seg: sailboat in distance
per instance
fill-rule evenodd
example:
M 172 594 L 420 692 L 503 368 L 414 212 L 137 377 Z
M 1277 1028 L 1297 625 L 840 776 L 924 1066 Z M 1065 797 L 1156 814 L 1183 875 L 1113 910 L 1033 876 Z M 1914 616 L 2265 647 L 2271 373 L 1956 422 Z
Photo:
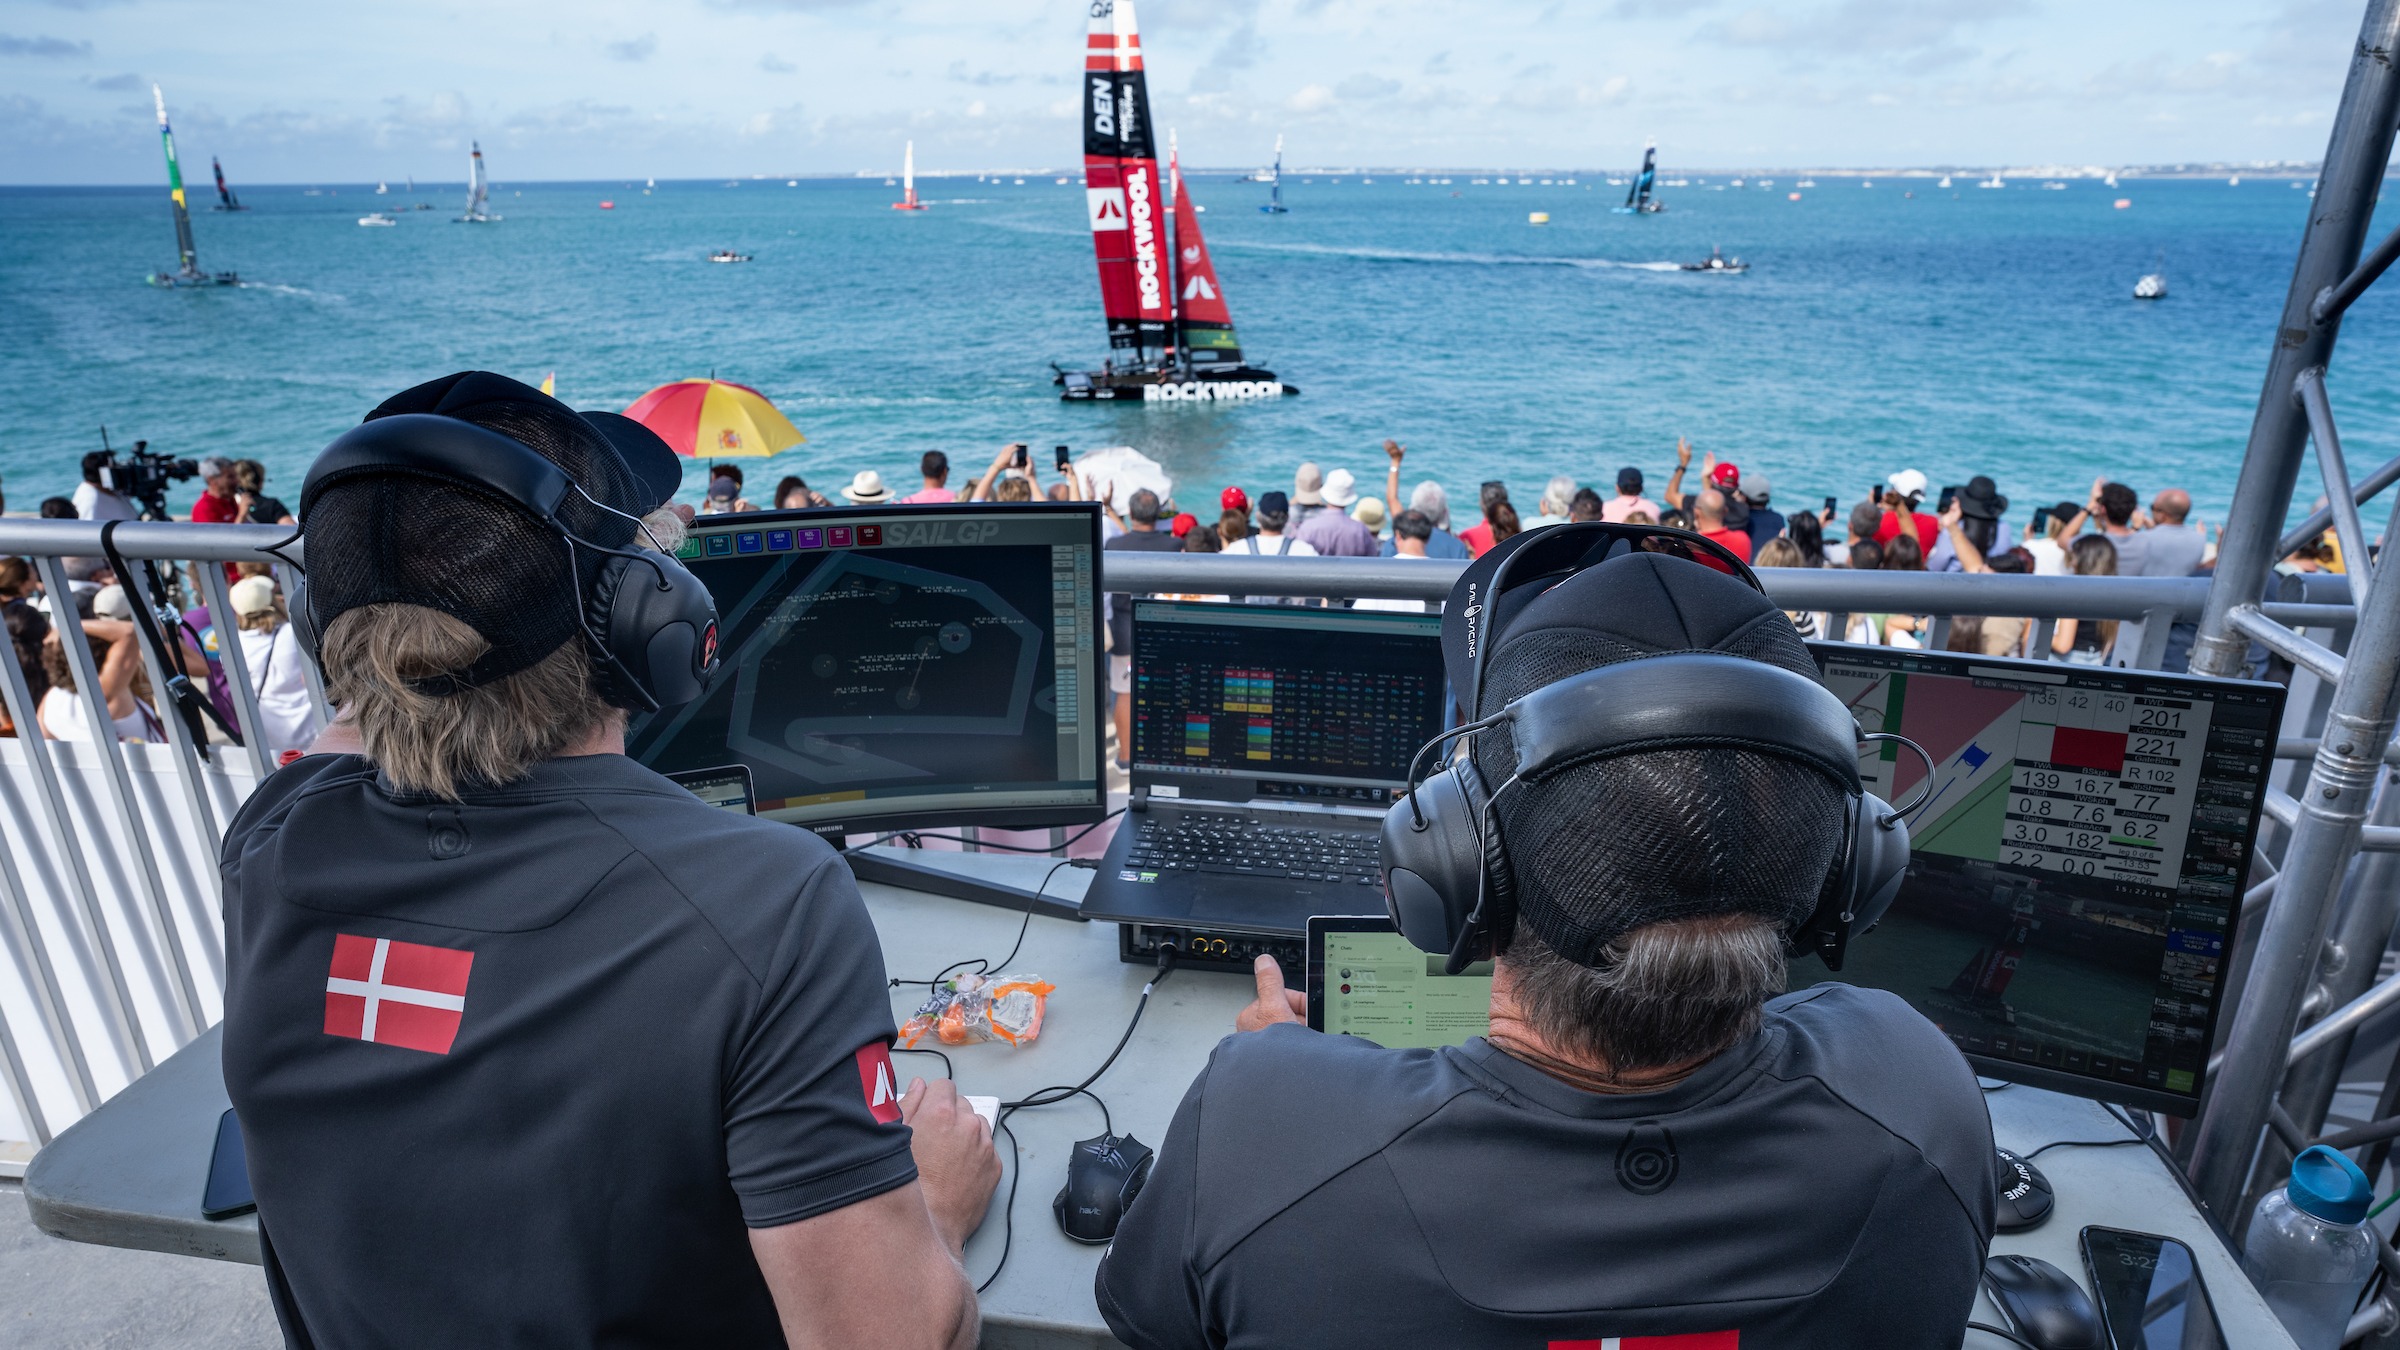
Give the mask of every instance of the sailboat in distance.
M 172 288 L 228 286 L 238 285 L 238 276 L 232 271 L 210 273 L 201 271 L 197 265 L 196 250 L 178 158 L 160 87 L 154 83 L 153 92 L 168 172 L 171 200 L 179 253 L 178 266 L 174 272 L 161 271 L 146 278 L 151 285 Z
M 212 170 L 220 201 L 210 209 L 217 211 L 230 212 L 245 211 L 249 209 L 238 202 L 237 198 L 230 192 L 220 162 L 212 155 Z
M 1653 196 L 1656 176 L 1655 163 L 1655 141 L 1645 141 L 1644 161 L 1629 190 L 1628 196 L 1623 206 L 1611 209 L 1618 214 L 1654 214 L 1666 210 L 1663 201 Z
M 914 185 L 913 162 L 913 140 L 907 142 L 904 152 L 903 191 L 903 200 L 891 204 L 891 209 L 905 211 L 921 211 L 927 209 L 919 200 Z
M 454 223 L 489 223 L 498 221 L 503 218 L 490 212 L 488 208 L 488 184 L 484 162 L 478 142 L 471 142 L 470 173 L 470 196 L 463 215 L 455 219 Z
M 1057 371 L 1064 401 L 1206 401 L 1265 398 L 1300 392 L 1268 371 L 1245 364 L 1217 276 L 1199 230 L 1198 213 L 1171 157 L 1167 183 L 1161 184 L 1147 97 L 1143 57 L 1132 0 L 1091 0 L 1081 103 L 1088 217 L 1096 254 L 1111 355 L 1099 371 Z M 1167 237 L 1170 204 L 1174 234 Z
M 1282 199 L 1281 187 L 1283 138 L 1279 133 L 1276 142 L 1272 175 L 1269 179 L 1271 186 L 1270 201 L 1258 208 L 1263 214 L 1283 214 L 1289 212 Z

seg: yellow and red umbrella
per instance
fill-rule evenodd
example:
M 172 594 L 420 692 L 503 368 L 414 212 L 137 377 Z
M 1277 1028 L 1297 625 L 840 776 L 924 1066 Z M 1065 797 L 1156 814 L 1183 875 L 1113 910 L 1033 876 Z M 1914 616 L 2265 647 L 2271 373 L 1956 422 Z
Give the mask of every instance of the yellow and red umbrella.
M 771 456 L 805 440 L 801 432 L 755 389 L 728 381 L 694 378 L 663 385 L 644 394 L 625 410 L 625 415 L 655 431 L 680 456 L 700 458 Z

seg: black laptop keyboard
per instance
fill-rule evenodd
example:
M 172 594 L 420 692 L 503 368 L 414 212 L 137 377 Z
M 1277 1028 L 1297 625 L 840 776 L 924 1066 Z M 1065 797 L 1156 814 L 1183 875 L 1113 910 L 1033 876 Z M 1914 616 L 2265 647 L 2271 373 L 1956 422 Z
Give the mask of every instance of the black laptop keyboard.
M 1127 865 L 1164 871 L 1184 870 L 1379 887 L 1379 835 L 1372 831 L 1268 823 L 1240 814 L 1178 813 L 1172 816 L 1140 819 L 1125 856 Z

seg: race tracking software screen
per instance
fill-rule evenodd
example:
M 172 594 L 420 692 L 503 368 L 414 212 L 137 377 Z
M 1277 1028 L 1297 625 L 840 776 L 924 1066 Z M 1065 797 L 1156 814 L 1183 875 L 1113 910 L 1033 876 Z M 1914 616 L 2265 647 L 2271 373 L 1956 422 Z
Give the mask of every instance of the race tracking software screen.
M 746 763 L 755 781 L 757 815 L 798 824 L 1057 824 L 1098 818 L 1102 805 L 1100 698 L 1106 689 L 1097 610 L 1097 512 L 1089 505 L 1014 504 L 995 508 L 862 508 L 702 516 L 679 555 L 715 597 L 720 621 L 720 670 L 699 701 L 637 720 L 628 735 L 629 754 L 662 773 Z
M 2196 1102 L 2222 993 L 2222 967 L 2244 886 L 2284 695 L 2279 686 L 2177 675 L 1812 644 L 1828 686 L 1851 707 L 1865 730 L 1899 733 L 1923 745 L 1935 765 L 1929 799 L 1911 820 L 1912 860 L 1899 900 L 1877 929 L 1852 939 L 1843 971 L 1832 976 L 1811 959 L 1793 964 L 1794 988 L 1829 979 L 1894 991 L 1942 1028 L 1981 1070 L 2094 1096 L 2188 1113 Z M 1894 742 L 1867 742 L 1859 767 L 1870 791 L 1897 805 L 1926 781 L 1924 761 Z

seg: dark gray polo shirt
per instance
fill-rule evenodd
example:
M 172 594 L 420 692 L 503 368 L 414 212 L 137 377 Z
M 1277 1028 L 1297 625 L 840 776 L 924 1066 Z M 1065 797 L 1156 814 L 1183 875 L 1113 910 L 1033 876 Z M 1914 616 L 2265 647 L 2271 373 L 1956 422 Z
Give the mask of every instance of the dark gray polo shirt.
M 1959 1343 L 1994 1222 L 1994 1160 L 1988 1118 L 1969 1068 L 1940 1031 L 1891 994 L 1823 984 L 1773 1001 L 1760 1032 L 1666 1092 L 1624 1096 L 1585 1094 L 1477 1040 L 1457 1048 L 1400 1051 L 1287 1026 L 1225 1039 L 1187 1095 L 1097 1277 L 1099 1305 L 1115 1334 L 1139 1349 L 1231 1346 L 1374 1350 L 1405 1346 L 1677 1350 L 1920 1350 Z
M 622 755 L 551 760 L 524 781 L 452 804 L 397 793 L 360 757 L 306 757 L 270 777 L 244 805 L 222 847 L 229 974 L 223 1059 L 258 1201 L 268 1281 L 291 1346 L 780 1347 L 785 1341 L 746 1230 L 794 1222 L 880 1194 L 916 1176 L 885 1055 L 893 1029 L 879 946 L 846 866 L 809 832 L 712 808 Z

